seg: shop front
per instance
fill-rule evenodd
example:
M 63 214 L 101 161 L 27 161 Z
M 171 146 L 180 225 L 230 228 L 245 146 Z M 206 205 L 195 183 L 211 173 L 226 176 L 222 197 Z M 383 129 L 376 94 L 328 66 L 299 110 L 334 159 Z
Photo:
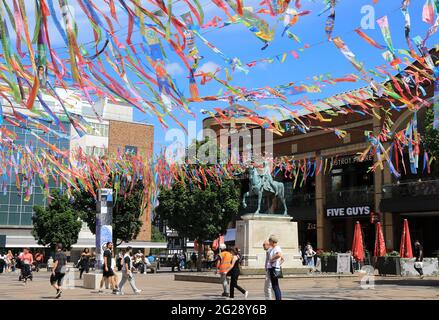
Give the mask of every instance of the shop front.
M 373 173 L 369 172 L 369 167 L 373 164 L 373 160 L 371 156 L 366 158 L 365 161 L 360 161 L 356 155 L 344 155 L 332 161 L 332 166 L 326 178 L 325 211 L 325 228 L 327 228 L 328 239 L 330 242 L 326 249 L 330 249 L 331 251 L 344 252 L 351 250 L 354 232 L 355 223 L 359 220 L 362 230 L 365 251 L 373 251 L 374 241 L 374 226 L 371 222 L 371 216 L 374 206 L 374 198 Z
M 408 220 L 412 244 L 416 240 L 420 241 L 424 248 L 424 255 L 430 257 L 439 257 L 439 240 L 438 236 L 439 224 L 439 180 L 420 180 L 396 183 L 392 185 L 383 186 L 383 199 L 380 206 L 382 212 L 386 212 L 391 213 L 393 220 L 393 232 L 395 249 L 399 250 L 400 238 L 404 219 Z
M 327 221 L 326 225 L 330 231 L 330 250 L 336 252 L 345 252 L 352 249 L 352 245 L 355 225 L 358 220 L 360 223 L 362 232 L 364 249 L 369 252 L 373 251 L 375 231 L 374 230 L 374 226 L 371 222 L 371 215 L 372 209 L 370 205 L 358 205 L 360 206 L 337 207 L 327 207 L 325 212 Z

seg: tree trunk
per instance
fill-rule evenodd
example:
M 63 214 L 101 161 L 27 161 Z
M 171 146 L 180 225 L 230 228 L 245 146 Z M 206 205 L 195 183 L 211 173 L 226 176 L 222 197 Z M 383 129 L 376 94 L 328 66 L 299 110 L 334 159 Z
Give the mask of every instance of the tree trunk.
M 202 246 L 203 241 L 199 241 L 198 244 L 198 250 L 197 267 L 197 271 L 200 272 L 202 271 L 202 267 L 203 249 L 203 244 Z

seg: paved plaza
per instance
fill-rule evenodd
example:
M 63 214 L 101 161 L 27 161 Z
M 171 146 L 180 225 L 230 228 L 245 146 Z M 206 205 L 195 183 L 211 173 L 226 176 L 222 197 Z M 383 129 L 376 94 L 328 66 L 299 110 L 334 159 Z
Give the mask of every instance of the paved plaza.
M 361 287 L 361 276 L 345 277 L 329 277 L 317 276 L 286 278 L 282 279 L 280 283 L 283 294 L 284 300 L 316 300 L 323 299 L 346 300 L 375 300 L 412 299 L 419 300 L 434 299 L 439 300 L 439 277 L 419 279 L 415 278 L 389 277 L 374 277 L 374 288 L 366 289 Z M 79 274 L 76 270 L 69 281 L 70 287 L 65 289 L 61 299 L 82 299 L 86 300 L 97 299 L 127 300 L 132 299 L 157 299 L 180 300 L 192 299 L 207 300 L 226 300 L 221 295 L 222 289 L 219 284 L 200 282 L 174 281 L 174 273 L 166 272 L 161 272 L 157 274 L 136 275 L 137 286 L 142 289 L 142 293 L 138 295 L 133 294 L 128 284 L 124 287 L 125 294 L 121 296 L 111 294 L 109 289 L 102 293 L 98 293 L 94 290 L 82 288 L 82 283 L 79 279 Z M 18 273 L 0 274 L 0 299 L 54 300 L 54 289 L 49 286 L 49 273 L 44 270 L 34 274 L 34 280 L 25 284 L 18 281 Z M 240 281 L 240 285 L 249 291 L 249 299 L 256 300 L 263 300 L 263 279 L 255 279 L 250 277 Z M 235 299 L 243 299 L 242 295 L 237 291 Z

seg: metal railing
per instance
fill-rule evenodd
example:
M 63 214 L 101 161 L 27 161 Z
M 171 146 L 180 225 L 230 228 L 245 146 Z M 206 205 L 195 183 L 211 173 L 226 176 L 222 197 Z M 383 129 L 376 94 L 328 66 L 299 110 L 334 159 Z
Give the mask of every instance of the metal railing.
M 335 192 L 328 192 L 326 196 L 326 205 L 354 204 L 372 204 L 374 201 L 374 193 L 373 186 L 365 186 L 363 187 L 352 187 L 347 189 L 343 189 Z
M 439 195 L 439 179 L 435 180 L 417 181 L 405 182 L 397 183 L 389 185 L 384 185 L 382 190 L 384 199 L 413 197 L 424 196 Z

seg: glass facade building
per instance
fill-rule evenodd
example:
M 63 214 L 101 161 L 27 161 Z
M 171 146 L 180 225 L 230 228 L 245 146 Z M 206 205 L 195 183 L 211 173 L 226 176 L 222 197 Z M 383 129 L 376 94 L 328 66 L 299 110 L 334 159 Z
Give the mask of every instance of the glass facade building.
M 25 196 L 24 192 L 18 191 L 16 187 L 16 180 L 14 172 L 8 176 L 0 177 L 0 181 L 1 185 L 6 177 L 6 190 L 0 190 L 0 227 L 24 227 L 28 228 L 32 226 L 33 205 L 46 206 L 47 200 L 44 196 L 44 187 L 40 178 L 36 177 L 33 183 L 33 191 L 29 201 L 25 201 Z M 23 145 L 32 146 L 33 150 L 41 148 L 47 150 L 47 146 L 36 139 L 28 130 L 5 123 L 3 124 L 7 129 L 17 134 L 17 138 L 15 142 L 18 145 Z M 69 138 L 62 138 L 50 132 L 46 133 L 40 130 L 33 130 L 40 137 L 51 144 L 55 145 L 58 149 L 65 150 L 69 150 Z M 70 123 L 63 122 L 67 132 L 59 132 L 67 137 L 70 137 Z M 59 131 L 59 127 L 55 125 L 47 125 L 52 129 Z M 53 179 L 50 179 L 49 185 L 54 188 Z M 26 183 L 20 179 L 21 184 Z

